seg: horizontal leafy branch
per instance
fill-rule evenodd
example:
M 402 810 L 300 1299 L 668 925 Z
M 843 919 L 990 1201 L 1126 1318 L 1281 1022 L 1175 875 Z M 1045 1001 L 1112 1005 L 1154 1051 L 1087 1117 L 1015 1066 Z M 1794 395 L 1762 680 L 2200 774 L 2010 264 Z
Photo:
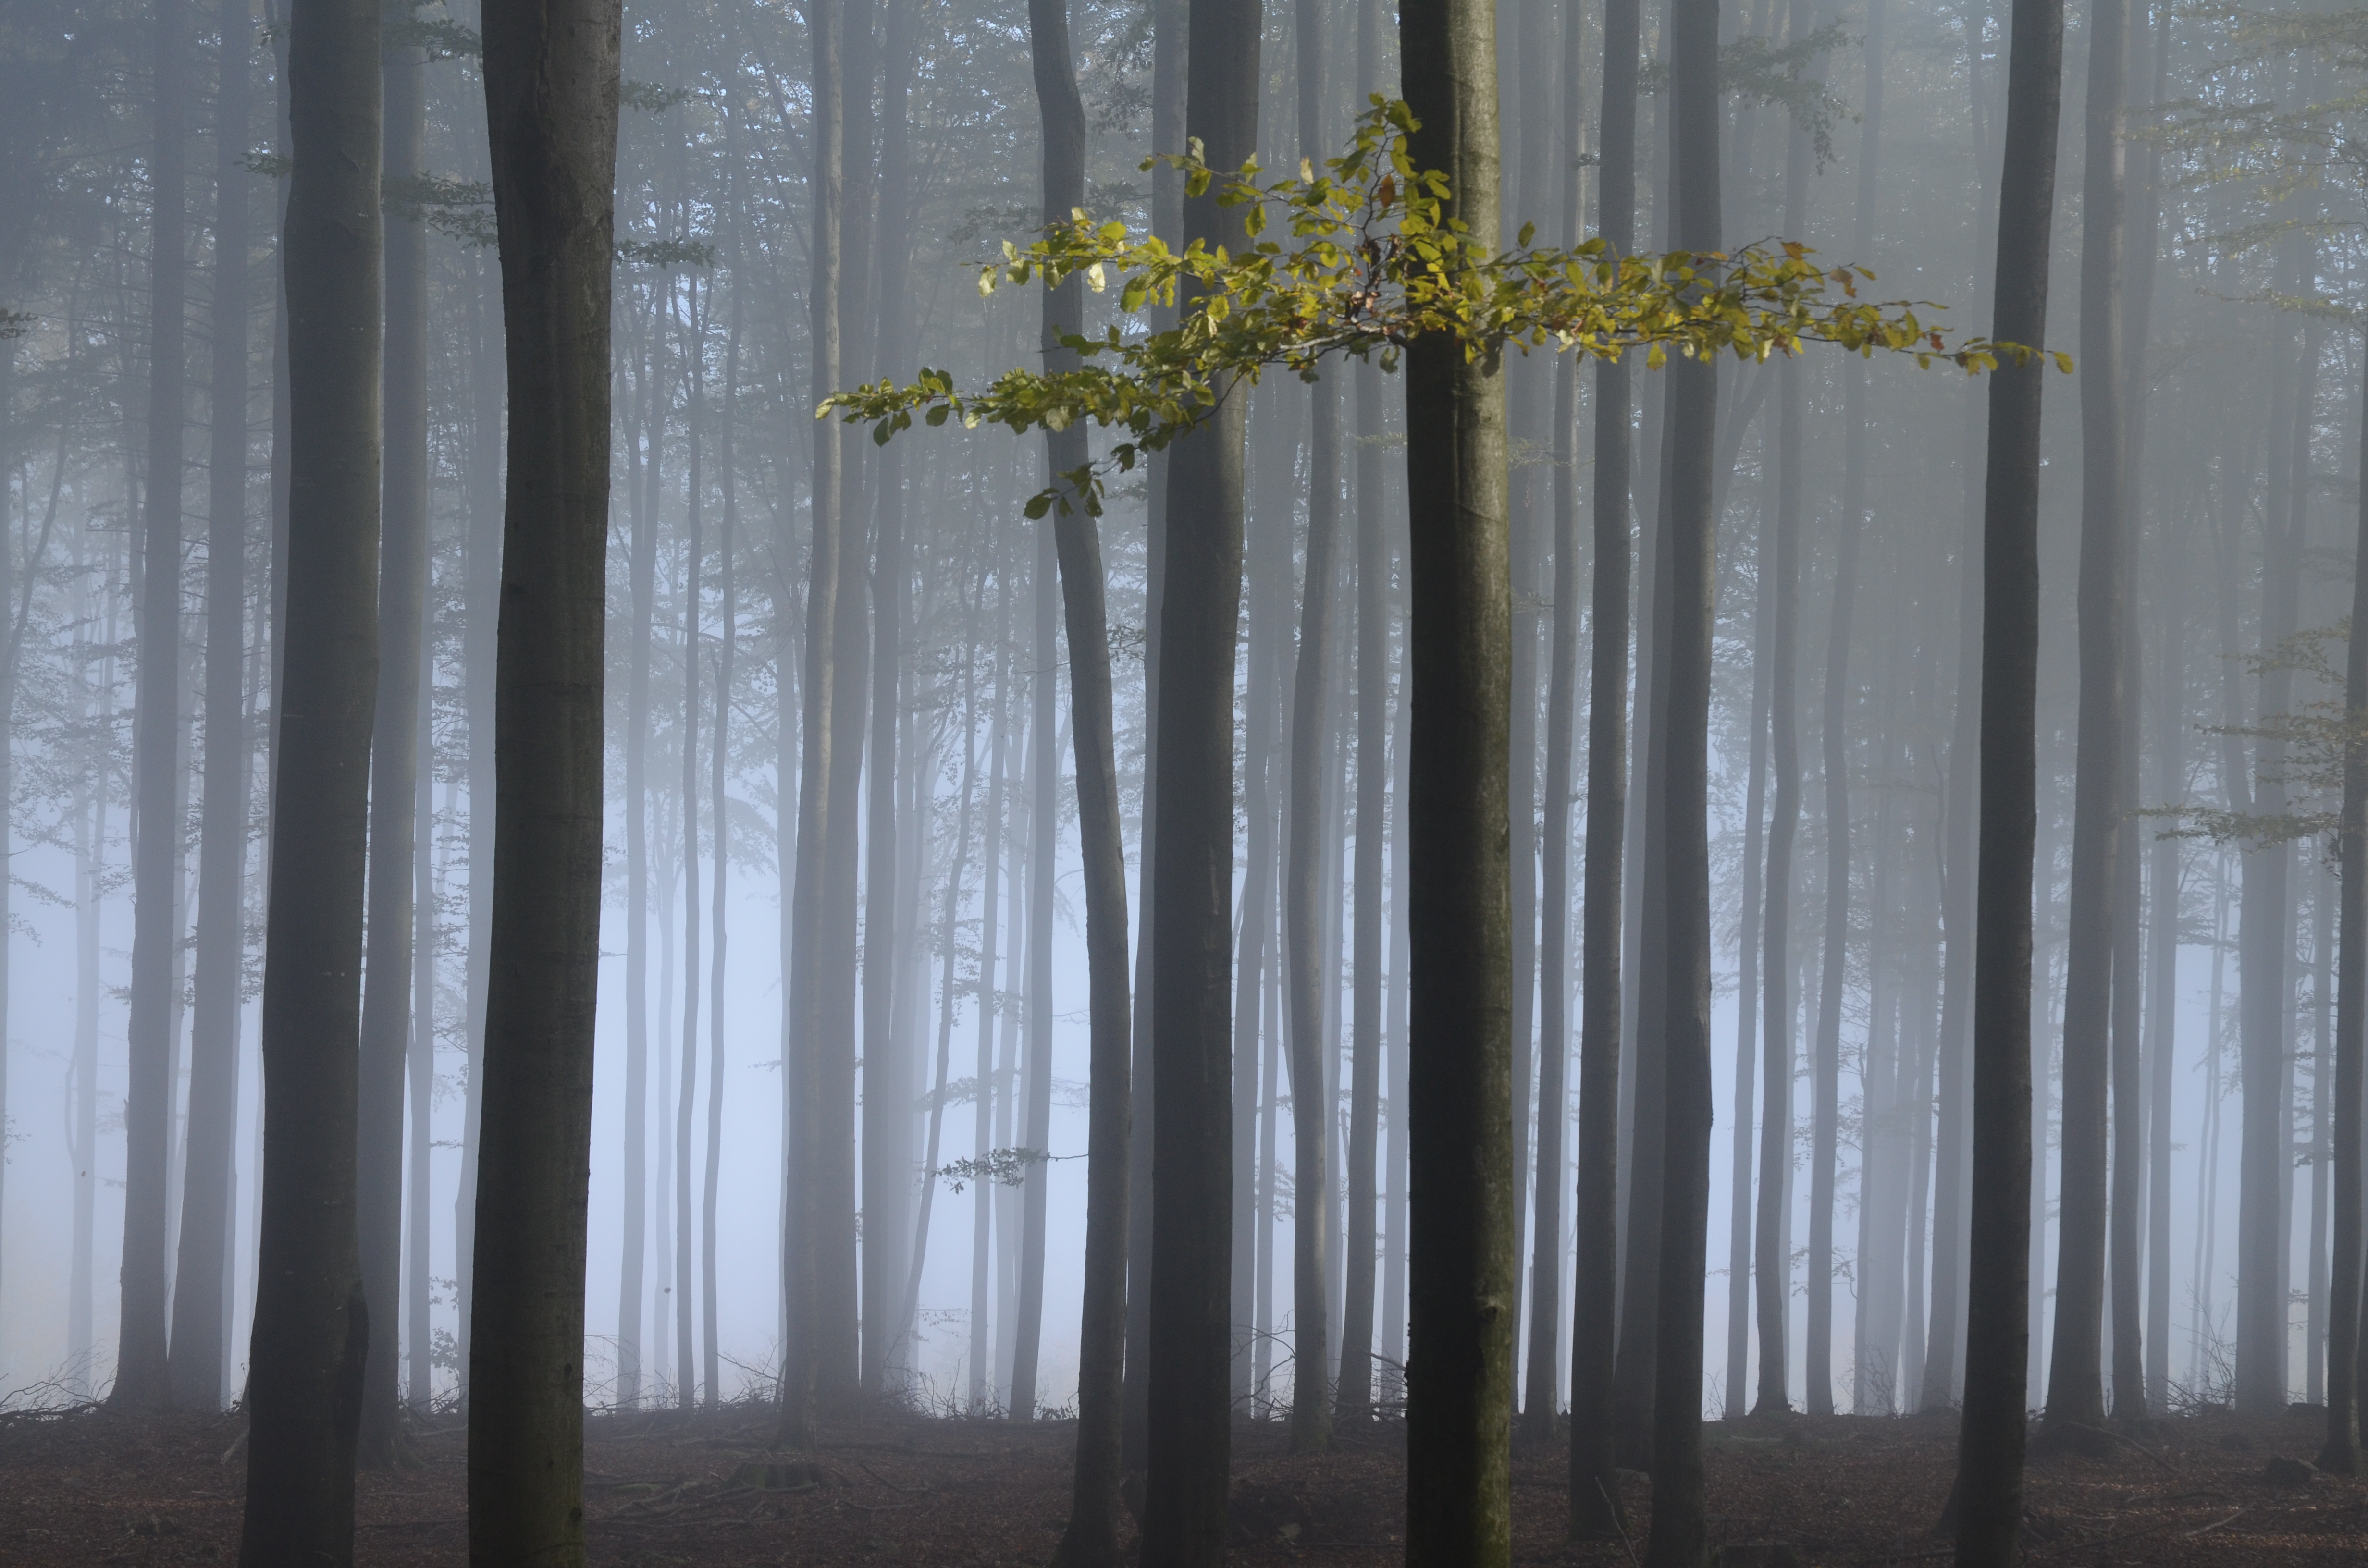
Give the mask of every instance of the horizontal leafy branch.
M 1076 501 L 1099 516 L 1108 473 L 1125 471 L 1202 421 L 1240 384 L 1282 369 L 1314 381 L 1327 357 L 1369 358 L 1389 372 L 1417 338 L 1453 337 L 1470 359 L 1548 347 L 1612 360 L 1637 349 L 1657 369 L 1672 349 L 1694 359 L 1723 353 L 1760 361 L 1822 341 L 1870 357 L 1877 349 L 1975 371 L 2032 361 L 2041 350 L 1972 336 L 1952 342 L 1922 317 L 1930 302 L 1860 299 L 1864 267 L 1823 268 L 1794 241 L 1751 245 L 1737 252 L 1621 256 L 1599 237 L 1572 249 L 1533 248 L 1528 225 L 1508 251 L 1448 215 L 1449 182 L 1440 172 L 1416 168 L 1408 146 L 1417 123 L 1405 103 L 1375 96 L 1343 156 L 1263 186 L 1255 162 L 1222 180 L 1200 152 L 1164 158 L 1182 174 L 1187 192 L 1238 210 L 1250 244 L 1238 255 L 1195 241 L 1182 251 L 1076 210 L 1024 250 L 1006 241 L 1002 261 L 980 267 L 980 293 L 1038 281 L 1051 289 L 1079 277 L 1098 293 L 1116 290 L 1120 318 L 1098 335 L 1062 335 L 1081 363 L 1053 370 L 1013 368 L 976 392 L 960 389 L 950 372 L 924 367 L 909 384 L 885 381 L 826 398 L 816 415 L 868 424 L 882 445 L 915 421 L 1058 431 L 1085 421 L 1125 433 L 1103 459 L 1069 472 L 1027 505 L 1031 518 Z M 1176 325 L 1157 333 L 1126 330 L 1153 303 L 1180 310 Z

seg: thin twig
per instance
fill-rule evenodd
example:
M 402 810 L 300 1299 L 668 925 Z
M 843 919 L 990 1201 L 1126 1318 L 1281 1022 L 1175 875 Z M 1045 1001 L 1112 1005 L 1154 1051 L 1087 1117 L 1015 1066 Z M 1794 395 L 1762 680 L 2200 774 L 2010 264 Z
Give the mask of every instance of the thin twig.
M 2240 1505 L 2238 1508 L 2225 1517 L 2188 1533 L 2184 1539 L 2193 1539 L 2232 1522 L 2244 1512 L 2249 1505 Z
M 1594 1484 L 1603 1499 L 1633 1568 L 1640 1568 L 1635 1551 L 1627 1531 L 1618 1506 L 1610 1496 L 1600 1476 L 1594 1479 Z

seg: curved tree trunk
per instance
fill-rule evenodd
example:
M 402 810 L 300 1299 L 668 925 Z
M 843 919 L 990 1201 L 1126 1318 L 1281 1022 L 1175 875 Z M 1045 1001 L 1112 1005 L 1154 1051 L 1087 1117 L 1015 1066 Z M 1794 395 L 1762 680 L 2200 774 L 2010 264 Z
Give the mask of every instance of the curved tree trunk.
M 253 1346 L 247 1391 L 250 1433 L 241 1562 L 254 1568 L 300 1561 L 340 1564 L 352 1561 L 355 1454 L 369 1322 L 361 1286 L 355 1208 L 357 1094 L 370 756 L 376 684 L 381 415 L 381 9 L 374 0 L 305 0 L 292 11 L 290 64 L 293 158 L 283 244 L 289 313 L 290 521 L 288 546 L 263 1006 L 265 1148 Z

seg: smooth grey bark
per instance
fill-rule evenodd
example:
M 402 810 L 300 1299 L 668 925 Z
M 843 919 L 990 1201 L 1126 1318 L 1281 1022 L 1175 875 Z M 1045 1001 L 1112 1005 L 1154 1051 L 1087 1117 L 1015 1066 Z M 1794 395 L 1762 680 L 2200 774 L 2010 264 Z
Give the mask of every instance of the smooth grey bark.
M 1232 1083 L 1228 1009 L 1234 822 L 1234 693 L 1243 552 L 1242 490 L 1247 387 L 1227 386 L 1215 413 L 1168 448 L 1158 680 L 1159 780 L 1153 880 L 1153 1146 L 1145 1510 L 1143 1568 L 1199 1568 L 1223 1562 L 1228 1533 Z M 1186 129 L 1215 169 L 1236 169 L 1256 150 L 1261 0 L 1190 0 Z M 1184 202 L 1182 235 L 1237 249 L 1247 242 L 1239 208 L 1220 208 L 1215 190 Z
M 843 444 L 823 428 L 814 437 L 797 801 L 784 1025 L 784 1142 L 788 1201 L 784 1205 L 783 1268 L 787 1325 L 777 1444 L 807 1449 L 815 1441 L 820 1256 L 815 1231 L 820 1217 L 821 1062 L 824 864 L 833 809 L 835 650 L 840 577 Z M 811 388 L 817 403 L 840 386 L 840 295 L 845 127 L 840 50 L 841 0 L 814 0 L 807 14 L 814 58 L 809 300 Z
M 1751 636 L 1753 685 L 1746 793 L 1744 856 L 1739 918 L 1736 1031 L 1731 1150 L 1727 1335 L 1723 1412 L 1725 1420 L 1740 1420 L 1749 1413 L 1751 1391 L 1747 1388 L 1754 1298 L 1752 1267 L 1756 1217 L 1753 1202 L 1754 1119 L 1751 1110 L 1757 1080 L 1759 1004 L 1763 983 L 1762 953 L 1768 747 L 1772 680 L 1768 654 L 1777 572 L 1773 569 L 1772 514 L 1763 495 L 1755 565 L 1755 605 Z
M 1024 1085 L 1022 1144 L 1030 1151 L 1049 1152 L 1052 1075 L 1053 871 L 1057 855 L 1059 767 L 1057 749 L 1058 626 L 1058 562 L 1050 522 L 1038 525 L 1032 586 L 1033 642 L 1030 733 L 1027 975 L 1024 1006 Z M 1042 1162 L 1033 1162 L 1021 1173 L 1019 1278 L 1008 1409 L 1013 1420 L 1035 1420 L 1042 1329 L 1048 1171 Z M 1055 464 L 1071 454 L 1053 454 Z
M 699 1066 L 702 914 L 700 906 L 699 746 L 700 740 L 701 570 L 704 556 L 702 445 L 705 372 L 705 324 L 695 277 L 687 282 L 681 325 L 685 396 L 686 477 L 684 622 L 680 656 L 684 684 L 680 740 L 682 771 L 679 784 L 684 909 L 684 982 L 674 1137 L 673 1313 L 676 1329 L 677 1403 L 686 1412 L 695 1405 L 698 1388 L 692 1224 L 691 1165 Z
M 1581 619 L 1579 492 L 1576 471 L 1579 365 L 1574 357 L 1558 356 L 1554 365 L 1550 452 L 1554 472 L 1552 504 L 1554 572 L 1548 653 L 1538 976 L 1536 1203 L 1531 1248 L 1528 1362 L 1520 1436 L 1541 1448 L 1553 1437 L 1558 1400 L 1563 1220 L 1571 978 L 1571 820 Z M 1565 244 L 1578 244 L 1582 214 L 1584 11 L 1566 4 L 1560 17 L 1562 85 L 1555 145 L 1562 155 L 1558 216 Z M 1533 125 L 1528 144 L 1548 142 L 1542 126 Z
M 378 617 L 381 642 L 370 767 L 370 833 L 360 1053 L 357 1209 L 364 1293 L 378 1326 L 366 1353 L 359 1463 L 375 1469 L 394 1463 L 400 1437 L 399 1358 L 405 1059 L 412 1047 L 417 775 L 422 656 L 428 574 L 427 253 L 425 223 L 399 210 L 385 225 L 383 434 Z M 417 44 L 396 44 L 383 57 L 384 176 L 390 182 L 412 181 L 424 173 L 426 53 Z
M 1805 1407 L 1813 1415 L 1834 1414 L 1833 1347 L 1834 1239 L 1839 1154 L 1842 994 L 1847 982 L 1851 838 L 1849 796 L 1850 653 L 1863 510 L 1862 497 L 1850 494 L 1842 507 L 1832 604 L 1828 615 L 1821 739 L 1825 795 L 1826 902 L 1818 1013 L 1813 1061 L 1811 1177 L 1805 1324 Z M 1848 372 L 1862 372 L 1863 362 L 1852 358 Z
M 1788 1412 L 1787 1369 L 1790 1271 L 1786 1199 L 1793 1142 L 1793 962 L 1790 941 L 1793 849 L 1800 814 L 1797 660 L 1801 500 L 1800 453 L 1804 413 L 1799 364 L 1789 360 L 1779 368 L 1778 497 L 1772 551 L 1774 621 L 1770 641 L 1773 799 L 1768 838 L 1764 918 L 1762 1111 L 1754 1249 L 1756 1319 L 1759 1350 L 1756 1414 Z
M 1412 993 L 1409 1022 L 1410 1307 L 1407 1406 L 1407 1563 L 1494 1568 L 1510 1562 L 1509 1456 L 1519 1274 L 1512 1129 L 1513 991 L 1508 788 L 1511 619 L 1505 388 L 1498 353 L 1470 358 L 1459 338 L 1434 333 L 1416 337 L 1406 351 L 1407 444 L 1409 648 Z M 1464 0 L 1414 0 L 1400 9 L 1405 97 L 1421 128 L 1409 139 L 1417 166 L 1446 173 L 1442 219 L 1462 222 L 1484 254 L 1500 244 L 1494 8 Z
M 1326 880 L 1325 755 L 1332 724 L 1327 699 L 1334 672 L 1339 491 L 1338 377 L 1326 377 L 1310 388 L 1308 517 L 1297 655 L 1292 687 L 1283 913 L 1287 1037 L 1292 1098 L 1293 1170 L 1293 1392 L 1291 1443 L 1295 1453 L 1325 1452 L 1332 1444 L 1331 1325 L 1326 1257 L 1332 1187 L 1332 1127 L 1337 1112 L 1326 1063 L 1333 1043 L 1326 1027 L 1327 968 L 1319 950 L 1326 915 L 1338 907 L 1338 882 Z M 1294 0 L 1299 142 L 1303 160 L 1320 161 L 1327 148 L 1323 0 Z
M 652 896 L 649 841 L 650 801 L 647 756 L 651 739 L 651 675 L 657 522 L 642 486 L 642 443 L 651 430 L 650 366 L 638 351 L 634 356 L 635 408 L 628 431 L 629 557 L 627 573 L 631 619 L 628 647 L 624 798 L 626 863 L 625 1085 L 622 1110 L 622 1224 L 618 1341 L 618 1403 L 625 1410 L 641 1403 L 644 1275 L 647 1246 L 649 1081 L 648 915 Z
M 619 0 L 557 0 L 544 7 L 490 6 L 485 17 L 484 69 L 502 277 L 510 412 L 496 686 L 495 822 L 469 1410 L 469 1536 L 472 1563 L 584 1562 L 583 1362 L 586 1218 L 602 865 L 605 563 L 609 503 L 613 210 L 621 17 Z
M 463 696 L 471 743 L 464 773 L 471 803 L 468 856 L 472 868 L 492 867 L 495 851 L 496 665 L 504 519 L 503 492 L 504 404 L 507 382 L 506 359 L 493 349 L 499 336 L 497 278 L 489 267 L 468 292 L 474 400 L 472 425 L 463 653 Z M 468 1050 L 460 1184 L 455 1201 L 455 1267 L 459 1316 L 455 1335 L 462 1390 L 465 1396 L 472 1324 L 475 1212 L 493 903 L 493 878 L 479 873 L 469 880 L 466 1017 Z
M 1670 463 L 1666 487 L 1661 574 L 1669 588 L 1657 662 L 1667 716 L 1656 733 L 1666 792 L 1665 1059 L 1665 1133 L 1652 1466 L 1655 1491 L 1645 1568 L 1696 1568 L 1709 1560 L 1702 1426 L 1704 1284 L 1713 1094 L 1710 1031 L 1712 995 L 1708 813 L 1709 725 L 1716 589 L 1713 462 L 1718 388 L 1716 365 L 1706 358 L 1674 363 L 1669 382 Z M 1670 148 L 1675 181 L 1672 236 L 1680 250 L 1716 252 L 1723 243 L 1719 156 L 1718 0 L 1672 0 L 1669 15 Z
M 301 0 L 291 10 L 289 70 L 293 157 L 282 246 L 289 315 L 290 527 L 288 539 L 262 1021 L 265 1141 L 256 1302 L 248 1383 L 249 1437 L 241 1562 L 250 1568 L 293 1562 L 350 1563 L 354 1540 L 354 1466 L 370 1317 L 360 1280 L 356 1210 L 356 1119 L 370 761 L 378 659 L 376 586 L 381 496 L 381 7 L 371 0 Z
M 910 939 L 899 922 L 898 892 L 911 852 L 897 833 L 898 731 L 904 680 L 904 618 L 907 595 L 905 448 L 893 441 L 876 451 L 875 580 L 862 992 L 863 1073 L 862 1381 L 868 1394 L 888 1392 L 891 1368 L 909 1346 L 897 1315 L 913 1210 L 912 1116 L 916 1063 L 898 1006 L 899 956 Z M 874 340 L 882 374 L 905 376 L 912 335 L 909 90 L 914 66 L 915 6 L 910 0 L 886 0 L 877 221 L 878 291 Z
M 1002 917 L 998 906 L 998 885 L 1003 858 L 1009 839 L 1005 813 L 1006 750 L 1008 741 L 1010 670 L 1010 574 L 1008 561 L 997 559 L 997 582 L 996 703 L 990 754 L 979 958 L 977 1041 L 973 1084 L 973 1158 L 985 1158 L 993 1147 L 994 1032 L 1003 1002 L 994 984 Z M 989 1303 L 994 1183 L 979 1180 L 973 1199 L 970 1310 L 968 1406 L 974 1412 L 984 1412 L 989 1398 L 993 1344 Z
M 139 1411 L 169 1403 L 166 1258 L 175 1038 L 176 921 L 183 829 L 176 808 L 180 699 L 182 496 L 185 403 L 186 0 L 154 0 L 152 34 L 153 151 L 150 162 L 151 256 L 146 458 L 141 534 L 133 753 L 133 941 L 128 1023 L 129 1080 L 123 1112 L 127 1147 L 119 1345 L 110 1406 Z
M 1577 1268 L 1574 1286 L 1569 1504 L 1575 1536 L 1616 1536 L 1624 1530 L 1616 1468 L 1614 1357 L 1618 1306 L 1618 1221 L 1622 1002 L 1622 864 L 1626 830 L 1631 562 L 1632 363 L 1624 359 L 1597 363 L 1593 426 L 1594 472 L 1587 792 L 1581 898 L 1579 1121 L 1574 1205 Z M 1624 256 L 1634 249 L 1636 116 L 1641 41 L 1641 0 L 1607 0 L 1599 151 L 1598 232 L 1612 250 Z
M 1134 1103 L 1129 1156 L 1129 1208 L 1125 1382 L 1122 1418 L 1122 1465 L 1129 1473 L 1140 1472 L 1147 1463 L 1155 1084 L 1152 1018 L 1155 937 L 1162 626 L 1164 620 L 1169 455 L 1163 451 L 1152 455 L 1147 471 L 1144 608 L 1143 761 L 1135 968 L 1131 1075 Z M 1151 131 L 1156 152 L 1184 147 L 1187 0 L 1151 0 L 1153 48 Z M 1161 163 L 1151 172 L 1151 229 L 1174 244 L 1180 244 L 1182 182 L 1172 166 Z M 1151 319 L 1161 329 L 1174 323 L 1167 308 L 1154 303 Z
M 2132 912 L 2117 908 L 2123 812 L 2124 444 L 2121 347 L 2123 204 L 2123 93 L 2127 41 L 2128 0 L 2091 0 L 2087 92 L 2080 324 L 2083 496 L 2078 593 L 2080 687 L 2063 1041 L 2063 1089 L 2057 1283 L 2046 1408 L 2049 1425 L 2100 1426 L 2105 1413 L 2101 1357 L 2108 1223 L 2108 1103 L 2116 928 Z
M 733 230 L 732 294 L 727 324 L 720 442 L 721 525 L 716 554 L 721 619 L 717 634 L 715 719 L 711 751 L 712 822 L 714 860 L 712 919 L 710 1062 L 700 1226 L 702 1371 L 708 1409 L 712 1412 L 722 1405 L 718 1267 L 722 1140 L 727 1033 L 724 1002 L 727 970 L 726 892 L 730 858 L 726 787 L 738 609 L 734 552 L 737 535 L 735 426 L 744 318 L 739 233 Z M 727 119 L 727 146 L 733 150 L 733 190 L 738 191 L 737 118 Z M 911 1102 L 908 1089 L 899 1105 Z
M 2039 623 L 2038 516 L 2044 363 L 2036 358 L 2000 368 L 1991 380 L 1984 521 L 1979 854 L 1973 1006 L 1973 1078 L 1966 1370 L 1952 1509 L 1959 1568 L 2006 1568 L 2019 1558 L 2026 1413 L 2026 1281 L 2032 1153 L 2030 1062 L 2032 846 L 2035 834 L 2035 727 Z M 1992 330 L 1999 341 L 2044 347 L 2063 47 L 2062 0 L 2013 0 Z
M 251 191 L 244 164 L 249 131 L 252 21 L 245 0 L 226 0 L 220 19 L 221 54 L 216 101 L 217 185 L 211 332 L 211 358 L 203 773 L 187 1151 L 169 1356 L 173 1403 L 208 1413 L 222 1407 L 225 1392 L 228 1266 L 233 1233 L 234 1155 L 245 947 L 245 878 L 251 754 L 243 678 L 245 633 Z M 6 733 L 18 676 L 24 617 L 18 614 L 0 691 L 0 733 Z M 0 1037 L 7 1025 L 6 957 L 0 957 Z M 0 1076 L 0 1124 L 5 1124 L 5 1076 Z M 29 593 L 35 562 L 28 562 L 25 588 Z M 6 917 L 6 893 L 0 890 L 0 923 Z M 14 597 L 1 584 L 0 604 Z

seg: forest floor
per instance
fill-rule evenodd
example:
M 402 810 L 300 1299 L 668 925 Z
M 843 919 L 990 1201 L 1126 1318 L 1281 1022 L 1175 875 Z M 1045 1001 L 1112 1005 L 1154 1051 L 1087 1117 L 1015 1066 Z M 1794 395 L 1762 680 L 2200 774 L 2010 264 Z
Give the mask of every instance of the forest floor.
M 770 1418 L 753 1406 L 690 1418 L 655 1413 L 593 1417 L 586 1429 L 590 1560 L 599 1565 L 910 1565 L 914 1568 L 1018 1568 L 1048 1561 L 1067 1510 L 1072 1426 L 896 1416 L 833 1430 L 811 1467 L 765 1453 Z M 2300 1471 L 2272 1480 L 2272 1460 L 2306 1460 L 2317 1448 L 2323 1420 L 2299 1410 L 2285 1419 L 2243 1420 L 2220 1413 L 2162 1420 L 2144 1441 L 2096 1438 L 2102 1453 L 2035 1456 L 2030 1466 L 2025 1560 L 2038 1565 L 2360 1564 L 2368 1561 L 2368 1485 Z M 0 1415 L 0 1562 L 15 1567 L 229 1563 L 236 1558 L 244 1471 L 241 1417 L 140 1419 L 90 1407 Z M 1709 1426 L 1712 1530 L 1729 1568 L 1857 1568 L 1946 1560 L 1931 1530 L 1951 1481 L 1955 1422 L 1948 1417 L 1835 1417 Z M 1401 1561 L 1403 1428 L 1383 1422 L 1326 1457 L 1292 1458 L 1279 1421 L 1235 1428 L 1233 1562 L 1375 1568 Z M 370 1568 L 464 1564 L 464 1434 L 450 1416 L 414 1432 L 411 1463 L 361 1476 L 357 1562 Z M 1619 1568 L 1631 1561 L 1623 1542 L 1565 1543 L 1564 1454 L 1559 1447 L 1514 1464 L 1516 1562 Z M 1649 1494 L 1642 1476 L 1626 1478 L 1634 1548 L 1641 1551 Z

